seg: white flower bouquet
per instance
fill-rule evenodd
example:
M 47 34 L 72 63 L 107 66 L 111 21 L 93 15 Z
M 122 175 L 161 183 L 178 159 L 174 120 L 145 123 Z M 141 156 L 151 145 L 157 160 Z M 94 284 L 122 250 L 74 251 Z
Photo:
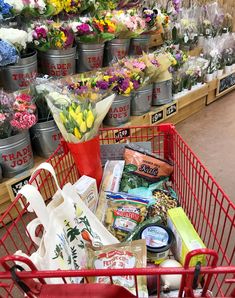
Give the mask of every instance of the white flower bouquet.
M 26 31 L 17 29 L 9 28 L 0 28 L 0 39 L 7 42 L 11 44 L 21 53 L 25 52 L 27 48 L 28 44 L 32 42 L 32 38 Z

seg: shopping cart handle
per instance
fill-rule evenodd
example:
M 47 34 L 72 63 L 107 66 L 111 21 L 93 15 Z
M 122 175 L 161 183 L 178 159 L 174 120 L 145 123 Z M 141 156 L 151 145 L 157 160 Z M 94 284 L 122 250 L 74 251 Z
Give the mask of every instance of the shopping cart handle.
M 213 257 L 211 265 L 212 267 L 216 267 L 218 260 L 218 255 L 216 251 L 210 249 L 204 248 L 202 249 L 197 249 L 189 252 L 186 256 L 184 266 L 185 269 L 188 269 L 189 267 L 190 262 L 192 258 L 198 255 L 207 255 Z

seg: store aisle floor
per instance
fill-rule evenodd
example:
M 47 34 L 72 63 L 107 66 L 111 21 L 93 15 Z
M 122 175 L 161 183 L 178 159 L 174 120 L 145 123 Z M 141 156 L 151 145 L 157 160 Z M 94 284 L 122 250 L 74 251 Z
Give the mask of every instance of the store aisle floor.
M 233 91 L 186 120 L 176 125 L 177 130 L 191 147 L 211 173 L 233 202 L 235 203 L 235 91 Z

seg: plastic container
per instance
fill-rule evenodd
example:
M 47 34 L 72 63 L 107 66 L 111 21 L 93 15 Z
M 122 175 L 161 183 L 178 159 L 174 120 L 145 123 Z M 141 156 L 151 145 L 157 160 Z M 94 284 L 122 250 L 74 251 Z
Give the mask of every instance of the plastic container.
M 172 245 L 174 240 L 174 236 L 172 231 L 168 228 L 162 225 L 154 224 L 148 224 L 141 229 L 138 236 L 138 239 L 144 239 L 146 240 L 147 252 L 147 257 L 149 262 L 153 262 L 157 264 L 159 264 L 167 258 L 169 254 L 169 251 Z

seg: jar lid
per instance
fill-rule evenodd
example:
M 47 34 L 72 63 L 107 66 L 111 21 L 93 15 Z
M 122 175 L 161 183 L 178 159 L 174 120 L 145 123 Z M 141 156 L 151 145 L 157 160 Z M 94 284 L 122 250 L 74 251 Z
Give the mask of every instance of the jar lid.
M 145 239 L 146 241 L 146 245 L 148 250 L 152 252 L 160 252 L 169 249 L 173 241 L 173 234 L 171 230 L 161 225 L 151 224 L 152 225 L 145 226 L 140 232 L 140 239 Z

